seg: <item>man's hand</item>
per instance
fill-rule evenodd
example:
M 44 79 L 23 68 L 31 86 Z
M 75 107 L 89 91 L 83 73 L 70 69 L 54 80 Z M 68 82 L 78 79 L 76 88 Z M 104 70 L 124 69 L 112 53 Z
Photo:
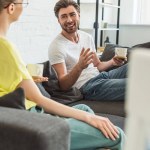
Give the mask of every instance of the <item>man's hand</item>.
M 125 62 L 126 60 L 127 62 L 127 58 L 117 57 L 119 56 L 114 56 L 112 59 L 113 66 L 120 66 L 124 64 Z
M 94 67 L 96 67 L 100 64 L 100 60 L 97 55 L 96 52 L 93 52 L 93 63 Z
M 32 76 L 32 77 L 34 81 L 34 82 L 39 83 L 48 81 L 48 77 L 45 77 L 41 76 L 43 77 L 39 76 Z
M 84 70 L 83 69 L 87 68 L 90 63 L 92 63 L 93 59 L 93 52 L 91 52 L 89 48 L 85 50 L 85 48 L 82 48 L 82 50 L 80 54 L 80 58 L 79 59 L 78 64 L 80 68 L 80 69 Z
M 119 138 L 118 131 L 115 125 L 113 125 L 113 123 L 107 118 L 99 116 L 93 114 L 89 114 L 89 119 L 87 123 L 91 125 L 100 130 L 101 130 L 101 131 L 104 135 L 105 137 L 109 139 L 109 138 L 113 140 L 116 140 L 114 139 Z

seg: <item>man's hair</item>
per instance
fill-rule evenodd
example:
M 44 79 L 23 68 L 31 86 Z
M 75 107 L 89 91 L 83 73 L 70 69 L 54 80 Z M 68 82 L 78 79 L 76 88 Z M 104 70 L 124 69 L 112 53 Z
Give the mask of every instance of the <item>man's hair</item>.
M 17 0 L 0 0 L 0 12 L 6 7 L 10 4 L 16 1 Z
M 58 19 L 59 10 L 62 8 L 67 8 L 68 6 L 72 6 L 76 9 L 79 14 L 80 12 L 80 8 L 78 4 L 73 0 L 60 0 L 55 4 L 54 11 L 55 15 Z

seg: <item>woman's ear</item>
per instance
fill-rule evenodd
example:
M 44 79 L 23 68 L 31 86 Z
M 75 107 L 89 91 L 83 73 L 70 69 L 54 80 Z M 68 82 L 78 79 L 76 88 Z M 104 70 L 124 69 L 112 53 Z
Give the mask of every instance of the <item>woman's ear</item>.
M 15 4 L 12 3 L 8 6 L 7 11 L 9 14 L 13 14 L 15 10 Z

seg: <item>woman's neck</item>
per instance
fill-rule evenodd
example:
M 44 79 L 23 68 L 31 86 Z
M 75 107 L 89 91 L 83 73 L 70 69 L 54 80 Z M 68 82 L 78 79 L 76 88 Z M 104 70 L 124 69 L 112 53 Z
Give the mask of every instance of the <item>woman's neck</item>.
M 8 21 L 7 21 L 0 16 L 0 37 L 5 37 L 8 29 L 9 28 L 9 24 Z
M 74 43 L 78 43 L 79 39 L 78 33 L 76 32 L 72 33 L 68 33 L 63 31 L 60 33 L 66 38 Z

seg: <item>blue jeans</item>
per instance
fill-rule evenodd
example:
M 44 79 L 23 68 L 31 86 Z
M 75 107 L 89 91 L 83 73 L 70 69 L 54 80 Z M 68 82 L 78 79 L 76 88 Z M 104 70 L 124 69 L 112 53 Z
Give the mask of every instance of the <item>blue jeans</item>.
M 97 76 L 91 79 L 83 85 L 80 89 L 81 93 L 83 94 L 85 99 L 90 100 L 124 100 L 125 98 L 125 92 L 127 76 L 127 64 L 124 65 L 116 69 L 106 72 L 102 72 Z
M 107 139 L 100 130 L 97 129 L 81 121 L 70 118 L 66 119 L 70 127 L 71 135 L 71 142 L 70 149 L 73 150 L 95 150 L 99 148 L 108 148 L 112 150 L 122 150 L 124 145 L 125 137 L 124 132 L 119 128 L 118 127 L 119 134 L 119 138 L 114 141 L 110 139 Z M 90 113 L 94 113 L 87 105 L 81 104 L 79 105 L 74 106 L 74 108 L 89 112 Z

